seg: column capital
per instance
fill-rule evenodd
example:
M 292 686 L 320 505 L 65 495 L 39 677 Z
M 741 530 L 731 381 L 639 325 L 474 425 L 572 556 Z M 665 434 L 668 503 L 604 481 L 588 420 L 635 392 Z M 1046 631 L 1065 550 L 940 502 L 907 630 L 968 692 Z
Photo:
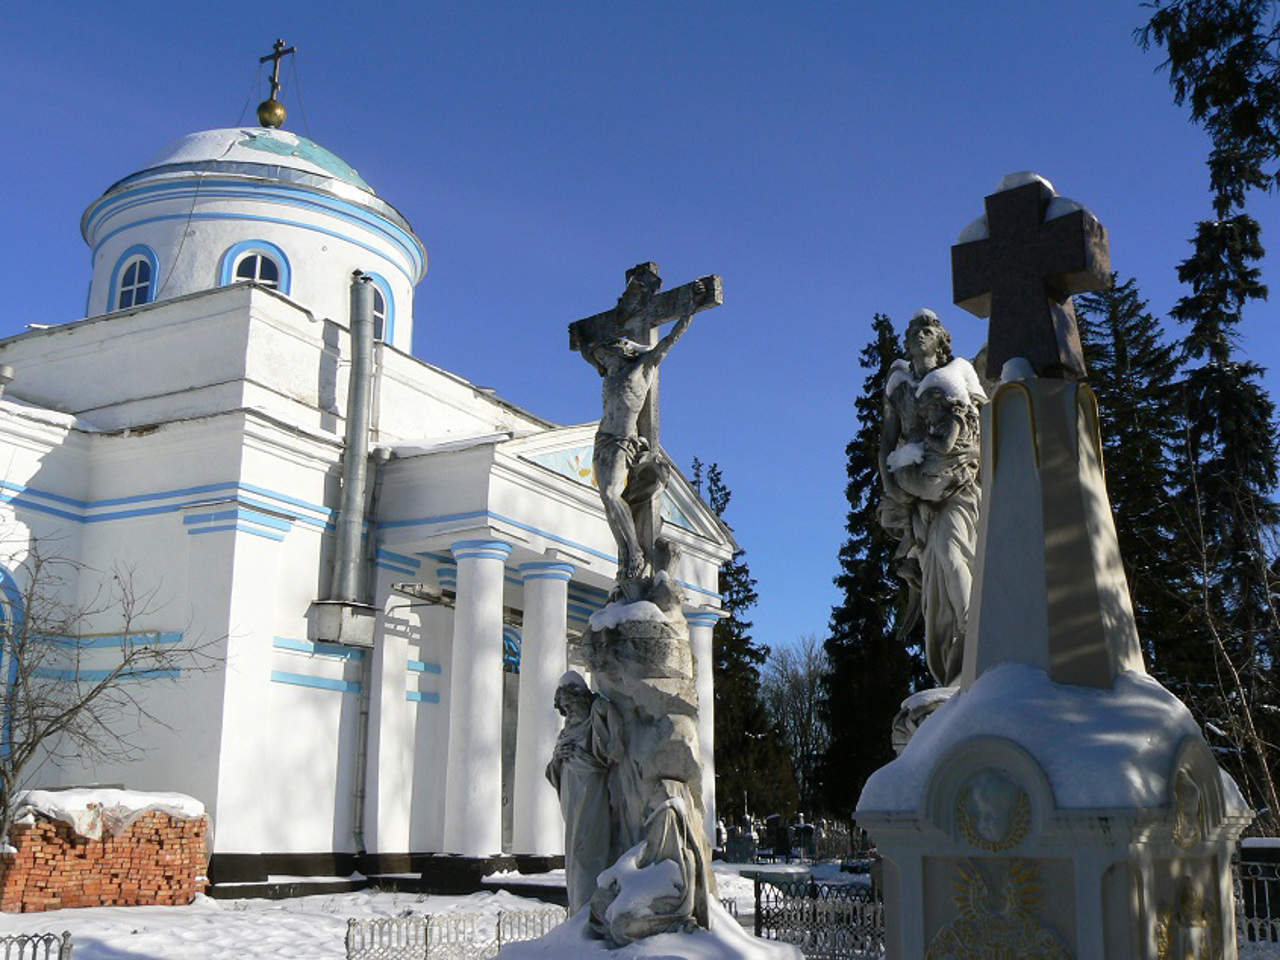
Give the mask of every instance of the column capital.
M 576 569 L 573 564 L 561 562 L 537 561 L 521 564 L 519 568 L 521 575 L 526 582 L 532 580 L 560 580 L 566 582 L 570 581 Z
M 456 560 L 471 559 L 491 559 L 505 561 L 512 550 L 512 544 L 497 540 L 462 540 L 452 543 L 451 551 Z
M 717 622 L 724 618 L 723 612 L 716 610 L 696 609 L 684 611 L 684 617 L 689 626 L 696 626 L 713 628 Z

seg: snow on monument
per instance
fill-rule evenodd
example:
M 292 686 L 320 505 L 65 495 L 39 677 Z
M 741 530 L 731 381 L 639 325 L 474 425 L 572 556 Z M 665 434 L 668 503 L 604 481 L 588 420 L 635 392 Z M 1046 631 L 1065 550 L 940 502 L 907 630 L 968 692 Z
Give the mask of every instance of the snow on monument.
M 672 575 L 679 550 L 664 534 L 658 504 L 672 471 L 658 444 L 657 367 L 688 328 L 695 313 L 723 302 L 720 278 L 710 276 L 661 294 L 657 264 L 643 263 L 627 272 L 627 287 L 613 309 L 570 325 L 570 342 L 603 377 L 603 414 L 595 439 L 593 461 L 602 502 L 618 547 L 618 575 L 608 605 L 591 617 L 581 648 L 596 691 L 589 691 L 578 674 L 565 674 L 555 701 L 567 719 L 547 772 L 559 790 L 566 821 L 566 867 L 573 918 L 541 940 L 506 948 L 505 957 L 582 957 L 625 946 L 627 956 L 731 958 L 798 957 L 796 948 L 749 937 L 719 905 L 705 821 L 703 765 L 699 743 L 699 676 L 710 670 L 710 660 L 695 659 L 684 612 L 685 591 Z M 659 339 L 660 326 L 673 320 L 675 325 Z M 601 782 L 607 784 L 607 806 L 601 802 Z
M 986 217 L 967 228 L 952 251 L 955 302 L 991 320 L 987 371 L 1004 374 L 982 416 L 982 497 L 969 629 L 958 693 L 922 725 L 900 757 L 873 774 L 859 800 L 857 818 L 883 854 L 888 957 L 933 958 L 993 956 L 1143 958 L 1236 955 L 1229 860 L 1251 815 L 1230 778 L 1220 770 L 1189 711 L 1145 671 L 1104 482 L 1096 399 L 1079 379 L 1085 372 L 1069 296 L 1110 283 L 1106 233 L 1096 218 L 1033 174 L 1015 174 L 986 200 Z

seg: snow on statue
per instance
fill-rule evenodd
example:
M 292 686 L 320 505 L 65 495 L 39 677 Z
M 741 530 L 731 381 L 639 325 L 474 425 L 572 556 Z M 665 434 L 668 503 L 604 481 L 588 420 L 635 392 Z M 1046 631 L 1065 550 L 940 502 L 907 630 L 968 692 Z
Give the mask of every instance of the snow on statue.
M 924 618 L 927 665 L 939 685 L 945 689 L 957 683 L 963 662 L 977 533 L 980 452 L 979 407 L 987 398 L 973 366 L 965 359 L 952 357 L 951 337 L 932 310 L 920 310 L 910 321 L 905 338 L 909 360 L 895 360 L 886 384 L 885 417 L 880 453 L 880 470 L 884 491 L 880 509 L 881 524 L 900 541 L 895 555 L 899 575 L 908 585 L 910 595 L 906 629 L 920 617 Z M 895 746 L 901 747 L 921 718 L 937 706 L 937 696 L 904 705 L 904 712 L 895 723 Z
M 659 502 L 670 468 L 659 446 L 657 432 L 657 365 L 688 327 L 694 313 L 722 302 L 721 280 L 713 275 L 661 294 L 656 264 L 644 263 L 627 272 L 627 289 L 613 309 L 570 325 L 570 342 L 603 376 L 603 416 L 596 440 L 594 463 L 604 508 L 619 547 L 619 570 L 610 603 L 591 617 L 581 648 L 595 688 L 594 694 L 575 672 L 563 676 L 556 700 L 566 721 L 547 772 L 558 789 L 566 822 L 566 871 L 573 918 L 541 940 L 505 947 L 504 957 L 574 957 L 627 946 L 626 956 L 701 958 L 799 957 L 794 947 L 749 938 L 719 904 L 705 824 L 695 668 L 683 606 L 686 598 L 675 577 L 679 556 L 676 544 L 663 536 Z M 608 808 L 598 802 L 601 772 L 607 783 Z M 608 839 L 604 870 L 597 869 L 605 832 Z M 669 321 L 676 326 L 659 341 L 657 329 Z

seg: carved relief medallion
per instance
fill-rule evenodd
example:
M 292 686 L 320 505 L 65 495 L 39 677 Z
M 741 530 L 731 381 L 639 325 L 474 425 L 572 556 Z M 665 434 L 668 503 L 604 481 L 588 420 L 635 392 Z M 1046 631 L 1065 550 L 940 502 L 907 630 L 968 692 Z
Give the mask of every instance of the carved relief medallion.
M 956 802 L 956 816 L 959 832 L 966 842 L 982 850 L 996 852 L 1007 850 L 1018 845 L 1025 837 L 1030 827 L 1031 815 L 1030 798 L 1021 786 L 1003 774 L 993 769 L 987 769 L 972 774 L 961 785 Z
M 988 960 L 1007 957 L 1022 960 L 1073 960 L 1073 955 L 1064 942 L 1034 914 L 1041 901 L 1041 883 L 1038 866 L 1033 860 L 1011 860 L 997 889 L 975 860 L 963 861 L 957 870 L 955 902 L 959 912 L 956 919 L 940 928 L 927 949 L 924 960 Z

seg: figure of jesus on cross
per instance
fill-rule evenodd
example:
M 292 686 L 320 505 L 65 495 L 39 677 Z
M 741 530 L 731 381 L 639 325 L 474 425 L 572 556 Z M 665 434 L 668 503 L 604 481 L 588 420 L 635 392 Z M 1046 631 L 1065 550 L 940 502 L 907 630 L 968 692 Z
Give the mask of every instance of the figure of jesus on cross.
M 618 584 L 621 589 L 664 566 L 659 556 L 660 498 L 671 472 L 658 448 L 658 367 L 676 341 L 687 331 L 694 313 L 723 302 L 721 278 L 711 275 L 662 294 L 657 265 L 648 261 L 626 271 L 627 286 L 614 309 L 570 324 L 570 343 L 603 377 L 603 413 L 594 443 L 593 466 L 606 517 L 618 547 Z M 675 320 L 675 324 L 663 338 L 657 339 L 659 326 Z

